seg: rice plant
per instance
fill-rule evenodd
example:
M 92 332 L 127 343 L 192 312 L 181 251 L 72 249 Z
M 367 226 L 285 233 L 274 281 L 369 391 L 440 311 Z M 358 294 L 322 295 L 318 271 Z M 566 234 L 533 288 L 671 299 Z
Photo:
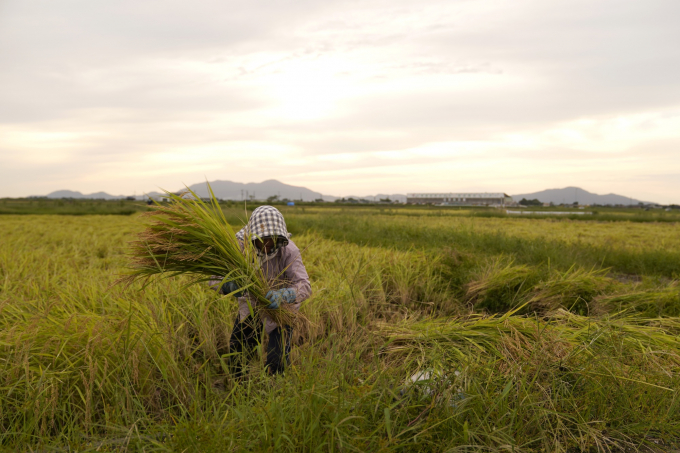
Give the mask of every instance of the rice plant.
M 270 303 L 265 296 L 273 287 L 271 281 L 266 278 L 261 267 L 257 265 L 256 251 L 249 235 L 242 242 L 238 240 L 232 227 L 228 224 L 211 187 L 209 204 L 202 201 L 198 195 L 189 189 L 185 193 L 178 195 L 166 191 L 167 197 L 171 200 L 169 204 L 156 204 L 154 210 L 146 215 L 153 219 L 131 244 L 129 252 L 130 260 L 129 271 L 118 281 L 127 285 L 141 279 L 147 284 L 152 277 L 161 276 L 166 278 L 187 275 L 191 277 L 190 285 L 209 281 L 216 276 L 223 276 L 219 286 L 230 280 L 248 294 L 251 316 L 256 309 L 261 317 L 267 316 L 276 322 L 283 325 L 295 323 L 297 314 L 286 306 L 273 310 L 265 308 Z
M 121 273 L 130 272 L 127 242 L 152 230 L 136 216 L 0 216 L 0 386 L 0 450 L 7 451 L 376 451 L 601 452 L 677 450 L 680 433 L 680 322 L 676 316 L 678 285 L 652 265 L 648 274 L 620 276 L 620 267 L 607 274 L 577 252 L 604 243 L 636 260 L 641 249 L 658 258 L 650 244 L 664 239 L 669 257 L 677 255 L 677 232 L 672 224 L 578 223 L 485 218 L 427 217 L 419 212 L 384 214 L 370 208 L 343 213 L 339 207 L 282 208 L 298 244 L 305 249 L 305 262 L 315 293 L 300 309 L 309 322 L 297 327 L 291 365 L 284 377 L 270 377 L 259 363 L 251 363 L 246 381 L 229 380 L 223 355 L 237 307 L 236 301 L 195 283 L 216 274 L 250 283 L 248 272 L 230 272 L 212 244 L 231 240 L 243 214 L 237 208 L 189 199 L 179 207 L 181 218 L 155 212 L 142 220 L 175 222 L 182 233 L 162 240 L 181 246 L 189 242 L 191 259 L 178 260 L 179 250 L 145 252 L 150 270 L 128 289 L 111 285 Z M 588 316 L 574 312 L 573 301 L 580 298 L 589 304 Z M 159 272 L 156 262 L 167 257 L 175 271 Z M 496 314 L 481 302 L 501 301 Z M 207 224 L 204 218 L 217 219 L 205 230 L 190 224 Z M 165 222 L 160 231 L 176 227 Z
M 564 272 L 553 271 L 549 278 L 534 287 L 528 303 L 532 310 L 544 314 L 560 309 L 565 309 L 582 315 L 595 314 L 602 314 L 599 307 L 592 303 L 596 297 L 604 293 L 608 288 L 613 286 L 613 281 L 606 276 L 608 269 L 584 269 L 573 266 Z
M 524 347 L 543 338 L 548 338 L 557 343 L 562 343 L 568 348 L 584 347 L 588 348 L 604 342 L 613 335 L 619 336 L 627 347 L 640 353 L 662 352 L 666 360 L 680 367 L 680 338 L 669 329 L 679 321 L 671 319 L 659 326 L 657 320 L 628 315 L 617 315 L 598 318 L 582 316 L 559 308 L 548 320 L 530 317 L 513 315 L 523 307 L 518 308 L 501 316 L 493 315 L 489 316 L 475 314 L 464 317 L 455 317 L 447 320 L 439 319 L 426 320 L 414 322 L 408 320 L 396 325 L 383 323 L 378 323 L 378 332 L 389 341 L 384 350 L 391 355 L 420 350 L 425 356 L 429 347 L 435 345 L 445 345 L 448 354 L 461 358 L 475 352 L 492 355 L 499 355 L 501 346 L 507 338 L 511 340 Z
M 676 390 L 680 382 L 680 339 L 669 329 L 679 321 L 670 319 L 664 326 L 652 325 L 654 321 L 633 316 L 615 316 L 598 319 L 581 316 L 559 309 L 550 321 L 509 314 L 502 316 L 475 316 L 403 322 L 397 325 L 379 324 L 376 335 L 386 340 L 381 350 L 390 366 L 406 368 L 414 375 L 428 377 L 420 385 L 430 397 L 429 411 L 439 407 L 454 407 L 479 436 L 474 440 L 494 451 L 500 451 L 504 434 L 511 431 L 514 441 L 532 451 L 637 451 L 642 446 L 670 446 L 678 437 L 674 412 L 680 408 Z M 407 379 L 404 387 L 412 397 L 414 384 Z M 639 427 L 647 426 L 644 438 L 640 438 Z
M 628 310 L 635 312 L 648 317 L 655 316 L 659 317 L 680 316 L 680 287 L 676 281 L 666 286 L 656 288 L 648 290 L 641 290 L 629 292 L 621 292 L 617 294 L 604 294 L 597 297 L 594 301 L 608 312 Z
M 501 312 L 509 310 L 523 302 L 525 296 L 532 287 L 537 278 L 536 271 L 527 265 L 515 264 L 513 259 L 501 256 L 489 261 L 473 278 L 466 286 L 466 300 L 478 310 L 486 309 L 493 312 Z

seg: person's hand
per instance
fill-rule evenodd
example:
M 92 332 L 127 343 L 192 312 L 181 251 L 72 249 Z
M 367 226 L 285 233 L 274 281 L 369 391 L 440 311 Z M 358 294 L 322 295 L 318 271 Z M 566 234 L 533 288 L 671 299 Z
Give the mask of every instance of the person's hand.
M 285 288 L 277 290 L 268 292 L 265 297 L 271 302 L 266 308 L 271 309 L 276 309 L 280 307 L 283 303 L 294 303 L 297 296 L 296 292 L 294 288 Z
M 222 286 L 220 290 L 220 293 L 224 295 L 234 293 L 233 295 L 238 298 L 243 296 L 243 291 L 239 291 L 240 288 L 235 282 L 231 281 L 226 281 Z

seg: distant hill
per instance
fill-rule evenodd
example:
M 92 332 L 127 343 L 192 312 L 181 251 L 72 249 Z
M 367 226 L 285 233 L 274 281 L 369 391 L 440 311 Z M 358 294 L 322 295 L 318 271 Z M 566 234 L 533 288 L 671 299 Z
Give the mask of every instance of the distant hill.
M 281 199 L 286 198 L 292 200 L 314 201 L 323 197 L 320 192 L 316 192 L 304 187 L 289 185 L 273 179 L 264 181 L 260 183 L 240 183 L 229 181 L 223 181 L 219 180 L 209 182 L 214 193 L 217 198 L 229 200 L 242 200 L 246 199 L 265 200 L 272 196 L 277 196 Z M 194 191 L 202 197 L 208 197 L 209 195 L 207 184 L 205 182 L 194 184 L 188 187 Z
M 219 180 L 209 182 L 211 187 L 217 198 L 228 200 L 242 200 L 246 199 L 265 200 L 272 196 L 277 196 L 281 199 L 312 201 L 320 199 L 331 203 L 340 197 L 325 195 L 301 186 L 295 186 L 283 183 L 277 180 L 272 179 L 257 183 L 242 183 Z M 90 194 L 84 194 L 78 191 L 64 190 L 57 190 L 45 196 L 49 198 L 99 199 L 111 200 L 126 198 L 126 195 L 111 195 L 105 192 L 98 192 Z M 388 198 L 394 201 L 406 202 L 406 196 L 402 194 L 379 194 L 367 196 L 348 196 L 344 198 L 366 199 L 373 201 Z M 208 189 L 205 181 L 187 186 L 202 197 L 208 197 Z M 144 195 L 154 197 L 163 196 L 160 192 L 154 191 Z M 140 200 L 146 197 L 137 194 L 136 199 Z M 183 188 L 176 191 L 180 192 Z
M 319 199 L 330 202 L 334 201 L 340 197 L 325 195 L 302 186 L 295 186 L 283 183 L 277 180 L 272 179 L 257 183 L 242 183 L 219 180 L 209 182 L 217 198 L 228 200 L 242 200 L 246 199 L 265 200 L 272 196 L 277 196 L 281 199 L 312 201 Z M 643 203 L 650 203 L 615 194 L 599 195 L 577 187 L 568 187 L 560 189 L 550 189 L 532 193 L 511 195 L 516 202 L 524 198 L 528 200 L 537 199 L 545 203 L 559 204 L 564 203 L 571 204 L 576 201 L 581 204 L 614 205 L 618 204 L 625 205 Z M 111 195 L 105 192 L 86 194 L 77 191 L 63 190 L 58 190 L 47 195 L 47 198 L 101 199 L 111 200 L 125 198 L 125 195 Z M 379 194 L 366 196 L 345 196 L 344 198 L 364 199 L 373 201 L 388 198 L 394 201 L 406 202 L 406 195 L 400 194 Z M 208 190 L 205 181 L 188 186 L 202 197 L 208 197 Z M 163 195 L 158 192 L 153 192 L 146 194 L 153 197 Z M 143 196 L 136 196 L 138 200 Z
M 563 203 L 570 204 L 577 202 L 580 204 L 594 205 L 592 204 L 606 205 L 608 204 L 615 205 L 619 204 L 624 205 L 643 203 L 647 204 L 650 202 L 643 202 L 639 200 L 615 194 L 611 194 L 601 195 L 589 192 L 583 189 L 576 187 L 568 187 L 560 189 L 550 189 L 532 193 L 512 195 L 513 199 L 518 202 L 523 198 L 528 200 L 537 199 L 544 203 L 550 203 L 559 204 Z
M 281 199 L 312 201 L 319 199 L 329 202 L 342 198 L 330 195 L 324 195 L 320 193 L 301 186 L 288 185 L 277 180 L 272 179 L 257 183 L 240 183 L 229 181 L 218 180 L 209 182 L 210 185 L 217 198 L 228 200 L 241 200 L 246 199 L 265 200 L 272 196 L 277 196 Z M 407 196 L 399 194 L 385 195 L 387 194 L 380 194 L 373 196 L 349 196 L 344 198 L 366 199 L 373 201 L 378 201 L 383 198 L 405 202 Z M 208 189 L 206 183 L 196 183 L 188 187 L 202 197 L 208 197 Z M 154 192 L 148 195 L 156 196 L 161 194 Z
M 63 198 L 86 199 L 104 199 L 108 200 L 113 199 L 121 199 L 126 197 L 122 195 L 115 196 L 109 194 L 105 192 L 98 192 L 90 194 L 83 194 L 77 191 L 63 190 L 57 190 L 45 196 L 48 198 Z

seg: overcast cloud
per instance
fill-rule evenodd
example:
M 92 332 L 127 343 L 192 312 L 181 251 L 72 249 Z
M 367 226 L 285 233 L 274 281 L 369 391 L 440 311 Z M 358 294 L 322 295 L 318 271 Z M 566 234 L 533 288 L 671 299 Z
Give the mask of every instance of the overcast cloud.
M 127 194 L 177 188 L 207 179 L 256 182 L 271 178 L 334 195 L 434 191 L 499 191 L 523 193 L 573 184 L 598 193 L 614 193 L 666 203 L 680 201 L 680 4 L 677 0 L 501 1 L 486 0 L 408 1 L 399 0 L 271 1 L 39 1 L 0 0 L 0 196 L 26 196 L 60 189 Z

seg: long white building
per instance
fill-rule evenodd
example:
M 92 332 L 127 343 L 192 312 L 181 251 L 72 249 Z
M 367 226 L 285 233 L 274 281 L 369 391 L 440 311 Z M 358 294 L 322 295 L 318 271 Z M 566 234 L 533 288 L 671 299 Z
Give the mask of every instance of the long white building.
M 412 204 L 430 204 L 456 206 L 506 206 L 514 203 L 513 198 L 504 193 L 409 193 L 407 196 L 407 203 Z

